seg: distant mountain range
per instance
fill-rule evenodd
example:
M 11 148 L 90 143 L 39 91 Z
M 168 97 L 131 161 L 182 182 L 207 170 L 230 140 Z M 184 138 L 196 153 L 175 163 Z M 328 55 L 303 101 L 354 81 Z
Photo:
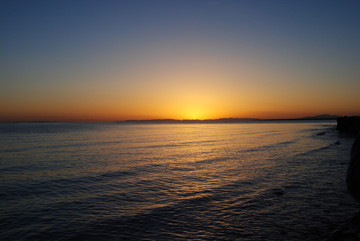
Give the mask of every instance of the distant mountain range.
M 233 123 L 242 122 L 263 121 L 268 121 L 295 120 L 336 120 L 339 116 L 335 115 L 325 114 L 321 114 L 321 115 L 302 117 L 304 118 L 274 119 L 270 119 L 248 118 L 230 118 L 210 119 L 200 120 L 194 119 L 196 120 L 188 119 L 181 120 L 175 119 L 159 119 L 137 120 L 133 120 L 117 121 L 120 123 Z
M 230 118 L 208 119 L 203 120 L 193 119 L 158 119 L 128 120 L 114 121 L 120 123 L 235 123 L 248 122 L 259 121 L 257 122 L 266 121 L 288 121 L 311 120 L 335 120 L 342 116 L 327 114 L 320 114 L 322 115 L 308 116 L 300 118 L 267 119 L 255 118 Z M 46 123 L 67 122 L 83 122 L 81 121 L 62 121 L 54 120 L 50 121 L 36 120 L 34 121 L 5 121 L 0 123 L 25 123 L 23 122 L 32 123 Z M 88 120 L 84 122 L 92 122 L 94 121 Z
M 329 120 L 336 119 L 341 116 L 326 114 L 320 114 L 322 115 L 310 116 L 302 118 L 299 119 L 310 120 L 308 119 L 313 120 Z
M 138 120 L 132 120 L 118 121 L 121 123 L 128 123 L 126 122 L 133 123 L 230 123 L 243 122 L 256 121 L 261 119 L 251 118 L 221 118 L 219 119 L 207 119 L 203 120 L 193 119 L 185 119 L 181 120 L 175 119 L 158 119 Z

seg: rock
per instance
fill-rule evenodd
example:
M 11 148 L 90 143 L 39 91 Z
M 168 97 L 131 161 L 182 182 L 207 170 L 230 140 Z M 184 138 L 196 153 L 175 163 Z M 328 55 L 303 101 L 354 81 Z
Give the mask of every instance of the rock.
M 274 190 L 274 194 L 278 196 L 282 196 L 286 193 L 282 190 L 278 189 L 276 190 Z
M 353 144 L 351 151 L 351 157 L 350 164 L 347 171 L 346 182 L 349 193 L 358 201 L 360 202 L 360 133 L 359 133 Z M 332 236 L 328 241 L 353 241 L 360 240 L 360 211 L 349 221 L 344 224 L 340 229 L 336 230 Z
M 344 133 L 355 136 L 360 132 L 360 116 L 353 116 L 351 117 L 339 117 L 337 120 L 337 130 L 343 133 Z
M 360 201 L 360 135 L 358 135 L 353 144 L 351 151 L 351 157 L 350 164 L 347 171 L 346 182 L 349 193 L 358 201 Z

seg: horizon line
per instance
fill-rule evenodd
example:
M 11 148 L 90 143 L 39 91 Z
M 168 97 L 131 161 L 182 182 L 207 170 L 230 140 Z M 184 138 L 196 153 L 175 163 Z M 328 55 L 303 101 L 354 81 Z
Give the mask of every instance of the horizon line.
M 91 119 L 79 120 L 38 120 L 18 121 L 14 120 L 4 121 L 0 121 L 0 123 L 129 123 L 133 122 L 142 123 L 140 122 L 146 123 L 150 123 L 150 122 L 154 123 L 158 122 L 159 123 L 175 123 L 173 122 L 182 123 L 222 123 L 240 122 L 263 121 L 287 121 L 295 120 L 293 121 L 300 120 L 335 120 L 340 117 L 344 117 L 346 116 L 332 115 L 315 115 L 317 116 L 312 116 L 296 118 L 254 118 L 248 117 L 242 118 L 232 117 L 226 118 L 204 119 L 180 119 L 166 118 L 144 119 L 138 119 L 116 120 L 107 121 L 105 120 L 95 120 Z

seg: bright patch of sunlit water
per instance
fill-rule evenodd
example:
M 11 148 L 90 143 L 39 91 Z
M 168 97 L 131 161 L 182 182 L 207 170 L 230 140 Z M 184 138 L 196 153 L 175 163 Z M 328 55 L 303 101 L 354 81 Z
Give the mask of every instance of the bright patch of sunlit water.
M 334 229 L 354 214 L 358 207 L 346 191 L 345 176 L 352 139 L 341 136 L 335 131 L 335 122 L 264 122 L 258 123 L 224 124 L 156 124 L 62 123 L 0 124 L 0 197 L 0 239 L 7 240 L 121 240 L 128 239 L 143 240 L 209 240 L 321 240 L 328 237 Z

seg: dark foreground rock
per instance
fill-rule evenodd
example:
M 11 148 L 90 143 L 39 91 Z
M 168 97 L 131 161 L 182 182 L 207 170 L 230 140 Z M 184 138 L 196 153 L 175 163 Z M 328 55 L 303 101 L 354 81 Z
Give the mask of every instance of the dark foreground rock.
M 350 164 L 348 168 L 346 180 L 347 186 L 349 192 L 356 200 L 360 202 L 360 136 L 358 135 L 353 144 L 350 157 L 351 157 Z M 338 229 L 330 240 L 331 241 L 360 241 L 360 212 L 357 214 L 341 227 Z
M 343 133 L 349 134 L 355 136 L 360 133 L 360 116 L 353 116 L 351 117 L 341 117 L 337 118 L 337 130 Z

